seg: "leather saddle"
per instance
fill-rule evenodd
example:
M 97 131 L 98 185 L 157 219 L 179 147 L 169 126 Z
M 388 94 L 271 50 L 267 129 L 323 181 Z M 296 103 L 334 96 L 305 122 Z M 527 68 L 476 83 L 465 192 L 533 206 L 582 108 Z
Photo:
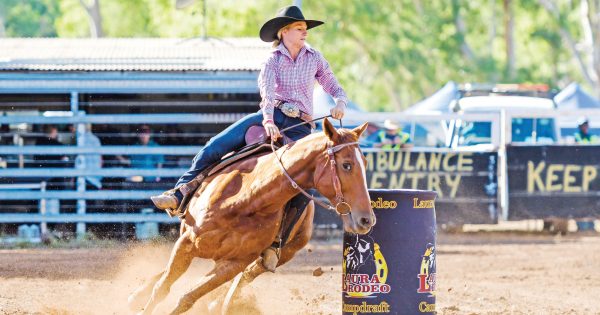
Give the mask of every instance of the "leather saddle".
M 265 129 L 261 126 L 252 126 L 246 131 L 245 138 L 246 145 L 240 149 L 229 153 L 222 157 L 221 161 L 217 162 L 210 170 L 208 176 L 215 174 L 226 167 L 236 162 L 271 150 L 270 141 L 266 134 Z M 274 143 L 276 149 L 277 149 L 284 145 L 294 141 L 284 135 L 283 138 Z
M 270 139 L 266 136 L 266 132 L 262 126 L 252 126 L 246 131 L 245 138 L 246 145 L 238 150 L 230 152 L 221 158 L 221 160 L 215 163 L 204 170 L 193 180 L 196 184 L 190 188 L 196 190 L 205 177 L 211 176 L 222 170 L 228 166 L 234 163 L 254 156 L 272 151 L 270 143 Z M 187 211 L 187 206 L 192 198 L 194 192 L 189 192 L 181 202 L 177 210 L 172 212 L 167 211 L 171 217 L 172 216 L 176 215 L 183 219 Z M 276 149 L 293 141 L 285 135 L 274 143 Z

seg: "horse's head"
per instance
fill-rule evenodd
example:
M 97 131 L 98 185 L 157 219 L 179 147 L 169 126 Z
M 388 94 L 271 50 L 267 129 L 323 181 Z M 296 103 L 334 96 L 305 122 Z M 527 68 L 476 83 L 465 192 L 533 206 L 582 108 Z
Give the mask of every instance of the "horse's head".
M 366 182 L 366 160 L 357 143 L 360 136 L 367 127 L 367 122 L 352 130 L 344 129 L 336 130 L 327 118 L 323 124 L 324 132 L 328 139 L 328 147 L 325 153 L 326 163 L 319 163 L 315 171 L 315 187 L 335 206 L 336 210 L 341 216 L 344 226 L 344 230 L 351 233 L 364 234 L 368 233 L 376 221 L 371 205 Z

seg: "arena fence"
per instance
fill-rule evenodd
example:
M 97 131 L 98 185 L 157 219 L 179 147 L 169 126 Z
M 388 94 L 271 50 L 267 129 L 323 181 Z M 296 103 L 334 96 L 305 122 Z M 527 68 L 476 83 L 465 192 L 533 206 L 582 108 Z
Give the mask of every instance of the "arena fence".
M 67 124 L 76 126 L 75 145 L 67 146 L 0 145 L 0 156 L 13 156 L 19 163 L 14 167 L 0 168 L 0 177 L 4 183 L 0 188 L 0 199 L 4 204 L 8 201 L 33 200 L 44 206 L 44 210 L 16 212 L 4 209 L 0 215 L 0 224 L 34 223 L 46 225 L 68 223 L 76 225 L 76 235 L 85 235 L 89 224 L 150 222 L 166 224 L 174 224 L 179 221 L 175 218 L 170 218 L 158 210 L 151 213 L 141 210 L 152 208 L 149 197 L 172 187 L 176 179 L 187 170 L 188 163 L 176 163 L 168 167 L 148 169 L 113 166 L 91 167 L 85 163 L 87 157 L 100 155 L 104 156 L 119 155 L 146 155 L 181 156 L 189 162 L 202 146 L 163 145 L 150 147 L 133 145 L 86 146 L 82 140 L 87 132 L 86 125 L 107 124 L 125 125 L 148 124 L 191 124 L 210 125 L 221 124 L 225 126 L 239 119 L 245 113 L 202 113 L 198 114 L 182 113 L 140 114 L 87 114 L 79 109 L 77 92 L 71 95 L 71 111 L 60 116 L 20 115 L 0 116 L 0 124 L 34 124 L 49 125 Z M 494 126 L 491 144 L 481 152 L 497 152 L 499 147 L 499 116 L 486 114 L 458 115 L 415 115 L 407 116 L 397 113 L 350 114 L 344 121 L 345 126 L 354 126 L 365 121 L 380 122 L 386 119 L 404 121 L 417 145 L 406 156 L 412 155 L 413 161 L 423 157 L 419 153 L 427 153 L 426 159 L 436 158 L 436 154 L 452 154 L 453 149 L 435 148 L 430 146 L 444 146 L 448 136 L 442 121 L 473 120 L 489 121 Z M 501 196 L 495 189 L 492 194 L 464 195 L 459 194 L 440 198 L 440 203 L 464 202 L 482 204 L 483 217 L 491 217 L 487 212 L 497 215 Z M 401 172 L 411 173 L 409 163 L 397 169 L 390 168 L 378 169 L 383 158 L 379 149 L 364 149 L 380 162 L 368 173 L 369 181 L 375 176 L 379 176 L 379 188 L 395 187 L 394 177 Z M 117 178 L 160 178 L 161 182 L 133 182 L 114 187 L 108 186 L 100 190 L 91 189 L 85 179 L 90 177 Z M 32 167 L 27 165 L 28 155 L 70 155 L 76 157 L 69 163 L 52 167 Z M 485 161 L 478 164 L 479 169 L 463 170 L 463 176 L 481 177 L 483 183 L 490 173 L 495 173 L 495 169 L 489 169 L 488 155 L 475 158 Z M 31 186 L 18 186 L 19 183 L 38 185 L 52 178 L 72 179 L 73 185 L 56 189 L 38 189 Z M 405 180 L 409 188 L 428 188 L 426 180 L 414 180 L 430 170 L 413 171 L 413 178 Z M 434 126 L 425 138 L 419 137 L 415 122 Z M 435 170 L 439 175 L 446 176 L 455 171 L 451 168 Z M 388 152 L 390 160 L 399 157 L 398 153 Z M 453 156 L 449 163 L 458 163 L 459 156 Z M 99 201 L 110 204 L 94 205 Z M 381 181 L 381 175 L 388 179 Z M 495 160 L 494 167 L 500 162 Z M 491 203 L 494 209 L 490 212 Z

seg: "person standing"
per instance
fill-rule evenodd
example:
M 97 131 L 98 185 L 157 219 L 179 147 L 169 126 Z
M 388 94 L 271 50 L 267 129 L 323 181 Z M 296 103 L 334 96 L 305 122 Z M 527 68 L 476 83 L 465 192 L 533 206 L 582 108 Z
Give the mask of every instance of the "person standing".
M 45 168 L 60 168 L 65 166 L 69 159 L 67 155 L 55 154 L 44 154 L 40 155 L 35 155 L 33 158 L 36 167 Z M 58 141 L 58 127 L 54 125 L 44 125 L 44 136 L 37 138 L 35 142 L 35 146 L 63 146 L 64 144 Z
M 599 140 L 597 136 L 595 135 L 591 135 L 589 132 L 589 120 L 585 117 L 583 117 L 578 120 L 578 130 L 574 135 L 576 144 L 598 144 Z
M 373 143 L 373 147 L 385 149 L 390 150 L 398 150 L 401 148 L 407 148 L 412 147 L 410 136 L 408 133 L 403 132 L 399 125 L 391 120 L 384 120 L 384 129 L 377 132 L 371 135 L 369 139 Z
M 136 155 L 131 155 L 129 159 L 131 168 L 144 169 L 161 169 L 164 163 L 164 156 L 159 154 L 134 154 Z M 160 146 L 152 139 L 152 131 L 148 125 L 142 125 L 138 130 L 136 145 L 150 147 Z M 160 177 L 144 177 L 143 180 L 145 182 L 156 182 L 160 181 Z
M 41 155 L 33 155 L 34 167 L 43 168 L 63 168 L 70 167 L 69 162 L 69 157 L 64 154 L 41 154 Z M 58 127 L 54 125 L 44 125 L 44 136 L 37 138 L 35 142 L 35 146 L 63 146 L 64 144 L 58 141 Z M 47 186 L 48 190 L 63 190 L 72 186 L 74 178 L 58 177 L 56 178 L 49 178 L 47 181 Z
M 76 162 L 84 165 L 84 169 L 90 169 L 94 170 L 101 169 L 103 164 L 102 156 L 99 154 L 90 154 L 86 155 L 80 155 L 76 157 Z M 81 135 L 81 145 L 85 147 L 90 147 L 99 148 L 101 145 L 101 141 L 97 136 L 93 134 L 91 124 L 86 124 L 85 131 Z M 102 189 L 102 176 L 95 175 L 93 176 L 89 175 L 85 177 L 86 183 L 92 186 L 96 189 Z

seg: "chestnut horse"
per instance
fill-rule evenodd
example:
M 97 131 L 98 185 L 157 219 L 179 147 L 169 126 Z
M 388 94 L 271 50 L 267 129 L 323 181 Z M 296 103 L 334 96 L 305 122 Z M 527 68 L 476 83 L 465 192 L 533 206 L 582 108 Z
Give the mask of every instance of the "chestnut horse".
M 310 135 L 294 143 L 289 144 L 272 153 L 252 158 L 230 165 L 218 173 L 207 178 L 198 189 L 189 204 L 187 213 L 181 223 L 181 233 L 173 249 L 166 269 L 152 278 L 150 283 L 140 288 L 129 297 L 129 306 L 133 309 L 143 309 L 142 314 L 151 314 L 158 303 L 166 297 L 172 284 L 186 271 L 195 257 L 214 260 L 215 265 L 199 284 L 180 298 L 171 314 L 179 314 L 189 310 L 198 299 L 242 273 L 240 285 L 245 285 L 266 270 L 261 263 L 261 253 L 271 245 L 277 236 L 283 216 L 285 204 L 303 189 L 316 189 L 332 203 L 341 215 L 345 231 L 360 234 L 368 233 L 376 221 L 367 191 L 365 167 L 366 161 L 357 143 L 360 136 L 367 127 L 366 123 L 352 130 L 344 129 L 336 130 L 327 119 L 323 122 L 324 132 Z M 293 230 L 289 241 L 281 250 L 278 266 L 290 260 L 296 252 L 305 246 L 311 237 L 314 206 L 311 202 Z

